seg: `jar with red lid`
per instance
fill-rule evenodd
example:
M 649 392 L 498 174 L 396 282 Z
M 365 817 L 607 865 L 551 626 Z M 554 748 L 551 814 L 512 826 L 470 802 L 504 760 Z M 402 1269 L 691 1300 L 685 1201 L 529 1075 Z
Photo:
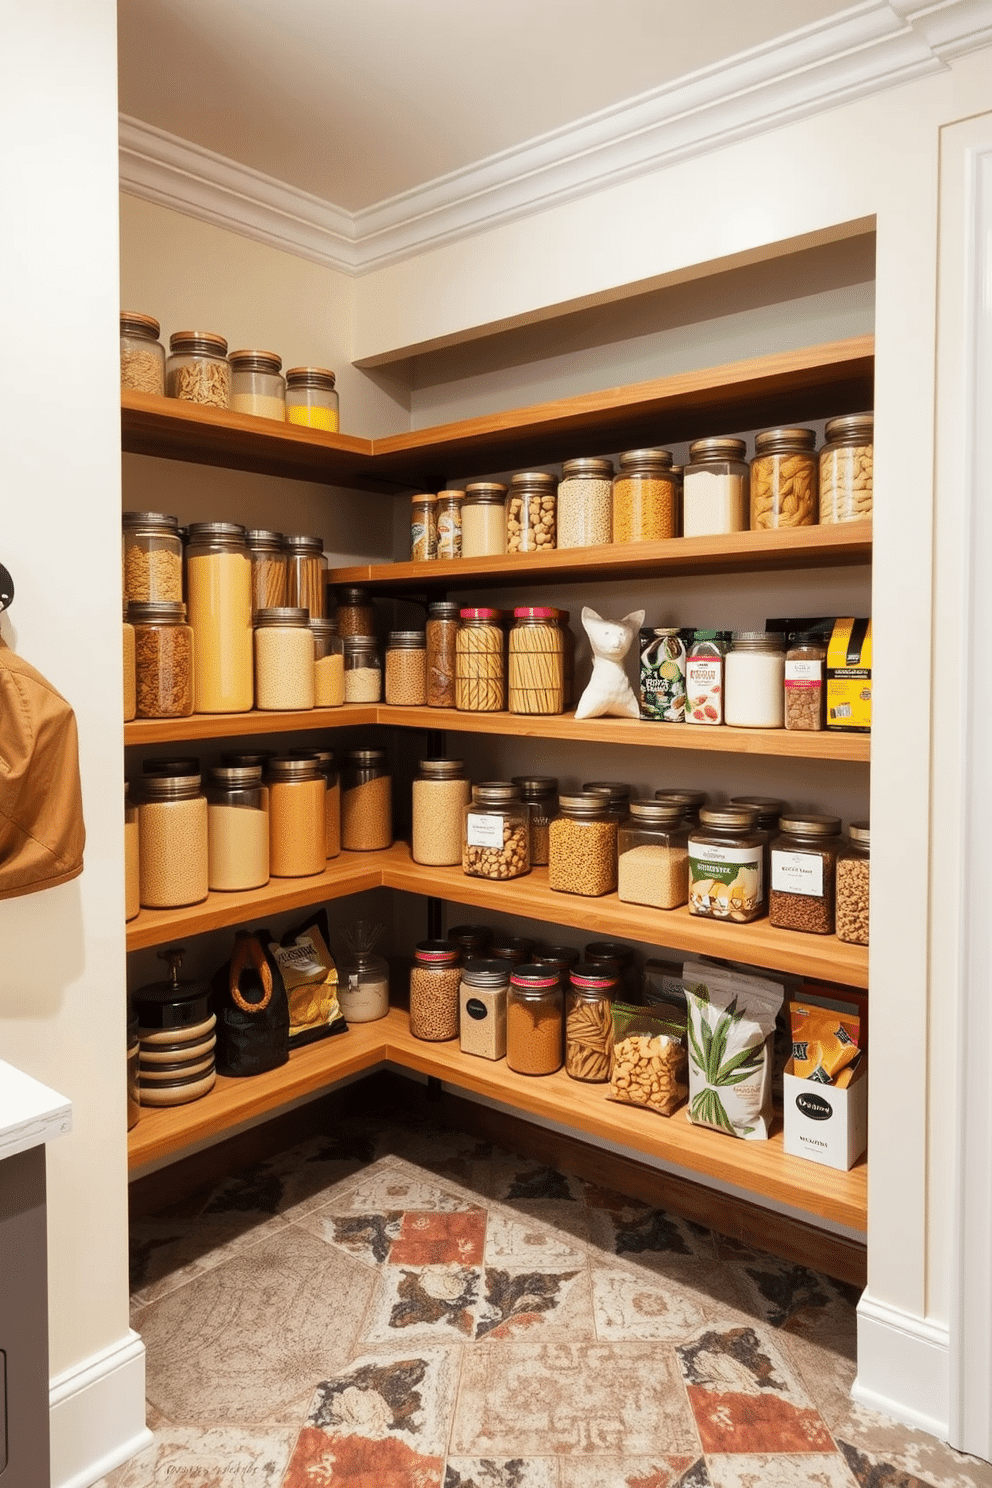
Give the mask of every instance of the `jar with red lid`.
M 506 697 L 506 672 L 504 659 L 503 612 L 492 607 L 462 608 L 455 650 L 455 707 L 462 711 L 496 712 L 504 710 Z
M 516 1072 L 534 1076 L 551 1074 L 560 1068 L 563 1060 L 563 996 L 558 974 L 551 968 L 534 964 L 516 966 L 511 975 L 507 1004 L 507 1036 L 506 1057 L 507 1065 Z
M 416 944 L 410 978 L 410 1032 L 417 1039 L 437 1042 L 457 1038 L 459 1029 L 459 994 L 461 982 L 461 954 L 459 948 L 446 940 L 426 940 Z
M 612 967 L 582 962 L 570 971 L 566 1003 L 565 1042 L 565 1069 L 570 1078 L 589 1083 L 604 1083 L 610 1078 L 613 1041 L 612 1003 L 619 995 L 620 988 L 619 975 Z
M 516 607 L 514 611 L 514 622 L 509 635 L 508 676 L 508 710 L 512 713 L 551 715 L 564 712 L 564 653 L 563 638 L 554 609 L 545 607 Z

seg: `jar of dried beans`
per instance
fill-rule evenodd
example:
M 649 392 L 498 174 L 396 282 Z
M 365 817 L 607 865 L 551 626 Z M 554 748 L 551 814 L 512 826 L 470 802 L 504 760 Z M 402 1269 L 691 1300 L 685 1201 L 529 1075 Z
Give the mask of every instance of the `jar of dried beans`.
M 549 828 L 548 885 L 554 891 L 596 897 L 615 890 L 617 885 L 617 821 L 610 811 L 605 796 L 592 793 L 559 797 L 559 813 Z
M 230 396 L 230 365 L 227 358 L 227 340 L 214 332 L 188 331 L 175 331 L 170 338 L 170 354 L 166 367 L 166 384 L 168 395 L 173 398 L 222 409 L 228 409 Z
M 558 781 L 556 777 L 537 776 L 533 777 L 517 776 L 511 782 L 520 788 L 523 799 L 529 807 L 530 866 L 546 866 L 548 862 L 548 845 L 550 824 L 558 812 Z
M 502 611 L 490 608 L 470 608 L 460 610 L 460 624 L 456 639 L 455 699 L 458 711 L 496 712 L 504 710 L 506 698 L 506 677 L 504 659 L 504 637 L 501 625 Z
M 193 633 L 186 621 L 186 609 L 182 603 L 133 603 L 127 612 L 134 628 L 136 716 L 143 718 L 189 717 L 194 708 L 193 663 Z
M 512 477 L 507 500 L 506 515 L 507 524 L 506 549 L 508 553 L 527 551 L 550 551 L 556 547 L 556 491 L 558 482 L 555 476 L 543 472 L 535 471 L 518 473 Z
M 423 631 L 404 631 L 390 631 L 385 656 L 385 703 L 398 706 L 424 706 L 426 702 L 426 637 Z
M 418 762 L 418 774 L 412 783 L 412 824 L 411 853 L 415 862 L 430 866 L 453 866 L 461 862 L 463 815 L 470 798 L 471 790 L 462 760 L 429 759 Z
M 427 665 L 427 706 L 440 708 L 455 708 L 456 643 L 461 607 L 455 603 L 442 601 L 430 604 L 427 613 L 426 631 Z
M 825 641 L 810 631 L 796 634 L 786 654 L 784 674 L 784 725 L 787 730 L 804 731 L 820 731 L 825 728 L 826 698 L 825 675 L 827 648 Z
M 506 553 L 506 486 L 495 482 L 476 482 L 466 486 L 461 506 L 462 536 L 462 556 L 469 559 Z
M 630 802 L 630 819 L 620 828 L 618 836 L 618 897 L 621 901 L 669 910 L 685 905 L 688 899 L 688 832 L 679 803 L 654 800 L 639 800 Z
M 870 831 L 868 822 L 850 823 L 848 830 L 849 840 L 838 853 L 836 869 L 836 932 L 839 939 L 852 944 L 867 946 L 869 942 L 870 874 Z
M 157 909 L 179 908 L 202 902 L 208 895 L 208 829 L 207 800 L 201 791 L 199 774 L 185 776 L 167 775 L 145 775 L 141 782 L 141 798 L 138 812 L 140 900 L 142 907 Z
M 315 367 L 301 366 L 288 369 L 286 375 L 286 418 L 290 423 L 328 432 L 339 432 L 339 396 L 335 388 L 336 376 L 332 370 Z
M 253 616 L 260 609 L 286 606 L 288 602 L 288 560 L 281 533 L 266 529 L 251 529 L 245 534 L 251 565 L 252 599 Z
M 194 693 L 196 713 L 250 712 L 254 701 L 251 565 L 244 528 L 231 522 L 192 523 L 187 551 L 187 579 L 189 618 L 195 645 Z
M 873 507 L 873 413 L 842 416 L 829 420 L 825 426 L 825 443 L 819 455 L 820 522 L 826 524 L 871 519 Z
M 818 501 L 818 467 L 815 452 L 816 431 L 804 428 L 780 428 L 761 432 L 755 436 L 755 455 L 750 468 L 750 525 L 753 530 L 802 527 L 816 524 Z
M 328 619 L 310 620 L 310 627 L 314 642 L 314 687 L 315 707 L 321 708 L 341 706 L 344 702 L 344 645 L 338 634 L 337 621 Z
M 461 509 L 464 492 L 460 490 L 448 489 L 437 494 L 435 510 L 437 535 L 437 559 L 442 560 L 456 559 L 462 557 L 462 526 Z
M 261 767 L 218 766 L 208 772 L 208 880 L 210 889 L 220 891 L 241 891 L 260 887 L 269 881 L 269 837 L 268 792 L 263 785 Z
M 281 373 L 282 364 L 280 355 L 269 351 L 244 349 L 230 352 L 231 382 L 230 405 L 231 411 L 286 422 L 285 381 Z
M 565 1069 L 570 1078 L 589 1083 L 603 1083 L 610 1078 L 613 1044 L 613 1025 L 612 1002 L 619 996 L 619 978 L 608 969 L 583 962 L 571 970 L 565 1000 Z
M 690 537 L 735 533 L 746 530 L 749 524 L 748 467 L 745 459 L 746 441 L 734 438 L 715 437 L 694 441 L 689 447 L 689 462 L 684 469 L 683 488 L 683 536 Z
M 341 796 L 340 777 L 333 750 L 315 748 L 302 751 L 306 756 L 317 761 L 325 780 L 326 789 L 325 800 L 325 838 L 326 856 L 328 860 L 338 857 L 341 850 Z
M 688 842 L 689 877 L 689 912 L 694 915 L 743 923 L 759 919 L 765 912 L 766 902 L 764 872 L 765 836 L 757 827 L 757 812 L 743 807 L 720 807 L 700 810 L 700 826 L 691 830 Z
M 388 848 L 392 842 L 391 781 L 385 749 L 361 749 L 344 755 L 341 802 L 341 847 L 347 851 L 372 851 Z
M 835 875 L 838 852 L 842 845 L 840 820 L 832 816 L 805 814 L 801 816 L 788 814 L 780 818 L 780 835 L 771 843 L 771 880 L 769 898 L 769 918 L 772 925 L 781 928 L 819 934 L 833 934 L 835 917 Z
M 507 782 L 486 782 L 473 786 L 471 803 L 465 808 L 464 821 L 462 866 L 466 875 L 499 880 L 515 878 L 529 872 L 529 823 L 528 808 L 522 800 L 519 787 Z
M 326 613 L 325 582 L 327 563 L 323 550 L 323 543 L 320 537 L 304 535 L 287 535 L 283 541 L 287 556 L 287 604 L 307 609 L 310 619 L 324 618 Z
M 435 1042 L 455 1039 L 459 1031 L 459 992 L 462 978 L 459 949 L 446 940 L 427 940 L 416 944 L 410 978 L 410 1032 L 417 1039 Z
M 260 710 L 311 710 L 314 706 L 314 642 L 306 609 L 291 607 L 261 608 L 255 616 L 255 683 L 256 707 Z
M 343 639 L 344 681 L 344 703 L 364 703 L 379 702 L 382 690 L 382 674 L 375 636 L 347 635 Z
M 462 1052 L 496 1061 L 504 1058 L 506 1053 L 507 998 L 511 969 L 503 960 L 469 960 L 462 968 L 459 998 L 460 1047 Z
M 558 977 L 549 968 L 531 964 L 515 968 L 511 976 L 507 1002 L 507 1040 L 506 1057 L 508 1066 L 516 1072 L 531 1075 L 548 1075 L 559 1069 L 563 1061 L 564 1000 Z
M 437 555 L 436 504 L 437 497 L 432 494 L 422 493 L 411 497 L 411 561 L 435 560 Z
M 612 484 L 614 469 L 611 460 L 600 458 L 581 458 L 565 461 L 562 470 L 562 477 L 558 487 L 558 523 L 557 542 L 559 548 L 572 548 L 608 544 L 612 536 Z
M 620 456 L 619 468 L 612 485 L 612 539 L 614 543 L 667 539 L 676 536 L 676 484 L 671 472 L 672 456 L 668 450 L 649 448 L 625 452 Z
M 122 516 L 123 542 L 123 595 L 127 603 L 139 602 L 168 603 L 181 601 L 183 597 L 182 552 L 178 520 L 175 516 L 161 513 L 127 511 Z
M 373 636 L 375 629 L 373 607 L 369 591 L 359 586 L 341 586 L 336 592 L 338 632 L 343 639 L 352 636 Z
M 323 873 L 326 863 L 326 782 L 319 762 L 313 758 L 297 756 L 293 757 L 274 757 L 268 761 L 267 780 L 269 795 L 270 871 L 273 877 L 306 877 Z
M 165 352 L 159 340 L 160 323 L 153 317 L 133 312 L 121 312 L 120 317 L 120 374 L 122 390 L 133 391 L 160 396 L 165 393 Z
M 538 607 L 516 607 L 514 611 L 514 623 L 510 630 L 508 650 L 508 683 L 507 706 L 510 713 L 552 715 L 564 712 L 564 653 L 563 638 L 553 609 Z

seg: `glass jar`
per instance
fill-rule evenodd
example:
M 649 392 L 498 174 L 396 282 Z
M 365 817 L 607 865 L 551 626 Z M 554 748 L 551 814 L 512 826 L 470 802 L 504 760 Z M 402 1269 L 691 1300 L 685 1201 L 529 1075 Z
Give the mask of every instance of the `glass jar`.
M 190 717 L 194 708 L 193 632 L 186 622 L 186 609 L 182 603 L 133 603 L 127 612 L 134 628 L 136 716 L 143 718 Z
M 543 949 L 537 948 L 530 958 L 533 964 L 552 969 L 556 972 L 563 991 L 567 991 L 569 983 L 569 973 L 581 960 L 580 952 L 572 947 L 550 946 Z
M 341 706 L 345 701 L 344 684 L 344 645 L 338 634 L 337 621 L 328 619 L 310 620 L 310 627 L 314 645 L 314 706 L 318 708 Z
M 336 592 L 338 633 L 343 639 L 352 636 L 373 636 L 375 628 L 373 604 L 368 590 L 359 586 L 340 586 Z
M 565 1000 L 565 1069 L 570 1078 L 589 1083 L 603 1083 L 610 1079 L 613 1043 L 612 1001 L 618 996 L 619 979 L 610 969 L 583 962 L 571 970 Z
M 719 726 L 723 721 L 724 699 L 724 675 L 726 647 L 721 634 L 715 631 L 696 631 L 686 659 L 686 694 L 685 723 Z
M 227 358 L 228 343 L 225 338 L 214 333 L 199 331 L 176 331 L 170 337 L 170 354 L 166 366 L 166 380 L 167 394 L 172 398 L 221 409 L 229 408 L 230 390 L 230 365 Z
M 631 947 L 621 942 L 595 941 L 587 944 L 584 949 L 584 960 L 600 970 L 607 970 L 619 979 L 619 997 L 630 1004 L 639 1005 L 642 999 L 642 980 L 640 970 Z
M 779 823 L 780 833 L 771 844 L 771 874 L 768 911 L 771 925 L 779 928 L 817 934 L 833 934 L 835 926 L 835 881 L 837 857 L 842 844 L 840 819 L 836 817 L 810 814 L 796 815 L 782 815 Z
M 559 813 L 549 828 L 548 886 L 554 891 L 592 897 L 597 897 L 615 890 L 617 885 L 617 820 L 610 812 L 604 794 L 592 793 L 559 797 Z
M 326 613 L 325 585 L 327 561 L 323 551 L 323 543 L 321 537 L 302 535 L 287 535 L 283 540 L 287 556 L 287 605 L 306 609 L 310 619 L 323 619 Z
M 689 828 L 698 827 L 700 809 L 706 805 L 708 797 L 706 792 L 688 788 L 662 788 L 655 791 L 655 800 L 676 802 L 682 808 L 685 821 Z
M 120 373 L 121 389 L 159 396 L 163 396 L 165 391 L 165 352 L 159 340 L 160 324 L 154 317 L 134 312 L 120 312 Z
M 508 1067 L 521 1074 L 536 1075 L 552 1074 L 562 1066 L 563 1057 L 564 998 L 558 977 L 549 968 L 531 964 L 515 968 L 511 975 L 507 1001 L 507 1039 L 506 1058 Z
M 462 557 L 462 527 L 461 508 L 464 491 L 452 489 L 438 492 L 435 509 L 437 537 L 437 558 L 445 560 L 456 559 Z
M 520 788 L 523 799 L 529 808 L 529 838 L 531 866 L 547 866 L 550 823 L 558 813 L 558 781 L 556 777 L 539 776 L 533 777 L 517 776 L 511 782 Z
M 585 783 L 582 787 L 583 794 L 598 794 L 606 796 L 609 814 L 616 820 L 618 827 L 625 821 L 629 813 L 629 803 L 632 791 L 630 785 L 624 782 L 612 781 L 594 781 Z
M 747 530 L 749 524 L 748 467 L 745 459 L 746 442 L 740 439 L 719 437 L 696 440 L 689 446 L 689 462 L 684 469 L 683 486 L 683 536 L 692 537 L 733 533 Z
M 460 925 L 449 930 L 445 936 L 448 941 L 459 948 L 463 962 L 478 957 L 486 958 L 493 938 L 491 927 L 479 925 Z
M 382 673 L 375 636 L 347 635 L 343 641 L 344 687 L 344 703 L 371 703 L 380 701 L 382 690 Z
M 139 813 L 137 804 L 130 799 L 130 784 L 125 781 L 124 792 L 124 848 L 125 870 L 125 921 L 132 921 L 140 912 L 140 856 L 139 833 Z
M 730 726 L 746 728 L 782 728 L 784 720 L 784 637 L 778 632 L 735 631 L 725 662 L 725 723 Z
M 612 483 L 614 472 L 612 460 L 599 458 L 580 458 L 567 461 L 562 466 L 562 477 L 558 487 L 557 544 L 560 549 L 602 545 L 610 543 L 612 536 Z
M 285 381 L 281 373 L 282 364 L 280 355 L 269 351 L 244 349 L 229 353 L 231 373 L 230 406 L 232 411 L 282 422 L 286 421 Z
M 784 678 L 784 725 L 787 730 L 800 731 L 823 731 L 826 725 L 826 693 L 825 676 L 827 649 L 825 640 L 811 632 L 802 632 L 795 635 L 785 657 Z
M 138 821 L 140 903 L 143 908 L 162 909 L 180 908 L 202 902 L 208 895 L 208 832 L 207 801 L 200 788 L 200 775 L 146 775 L 142 777 Z
M 125 601 L 123 614 L 122 645 L 123 722 L 129 722 L 135 718 L 137 705 L 136 688 L 136 655 L 134 626 L 128 620 L 127 606 Z
M 820 522 L 826 524 L 871 519 L 873 508 L 873 413 L 841 416 L 827 421 L 825 428 L 825 443 L 819 454 Z
M 122 516 L 123 542 L 123 597 L 128 604 L 135 602 L 170 603 L 183 601 L 182 551 L 178 520 L 175 516 L 160 513 L 127 511 Z
M 288 560 L 281 533 L 267 529 L 251 529 L 245 534 L 251 565 L 252 599 L 253 617 L 261 608 L 276 608 L 288 605 Z
M 341 794 L 340 779 L 333 750 L 315 748 L 303 751 L 304 755 L 317 761 L 324 776 L 326 788 L 325 803 L 325 844 L 326 858 L 330 860 L 338 857 L 341 850 Z
M 317 367 L 299 366 L 286 370 L 286 418 L 289 423 L 333 433 L 339 432 L 339 396 L 335 389 L 335 372 Z
M 466 486 L 461 505 L 462 533 L 462 557 L 474 558 L 504 554 L 506 550 L 506 486 L 495 482 L 476 482 Z
M 816 524 L 818 500 L 818 469 L 815 451 L 816 435 L 814 430 L 805 428 L 777 428 L 758 433 L 755 438 L 755 455 L 750 466 L 750 525 L 753 530 L 802 527 Z
M 507 965 L 510 969 L 531 962 L 533 954 L 533 941 L 526 937 L 511 936 L 503 934 L 495 934 L 490 944 L 488 956 Z
M 464 810 L 463 852 L 462 865 L 466 875 L 505 881 L 525 874 L 530 870 L 529 849 L 529 812 L 518 787 L 508 782 L 486 782 L 473 786 L 471 803 Z
M 783 799 L 754 795 L 732 797 L 728 804 L 732 807 L 741 807 L 755 812 L 757 828 L 764 835 L 764 881 L 766 885 L 771 883 L 771 865 L 770 852 L 771 842 L 778 834 L 780 817 L 787 808 L 787 804 Z
M 363 749 L 347 753 L 344 757 L 341 803 L 341 847 L 347 851 L 373 851 L 388 848 L 392 843 L 391 781 L 385 749 Z
M 168 758 L 146 758 L 142 763 L 142 770 L 144 775 L 158 775 L 189 776 L 200 773 L 200 765 L 199 758 L 194 756 Z
M 564 651 L 563 638 L 553 609 L 542 607 L 518 607 L 514 609 L 514 622 L 509 633 L 508 656 L 508 709 L 511 713 L 551 715 L 564 712 Z
M 460 1047 L 462 1052 L 495 1061 L 503 1059 L 506 1053 L 507 998 L 511 969 L 505 961 L 473 959 L 462 967 L 459 995 L 459 1011 Z
M 389 1013 L 389 962 L 370 948 L 350 949 L 337 960 L 338 979 L 337 996 L 342 1015 L 349 1024 L 377 1021 Z
M 411 852 L 414 862 L 428 866 L 453 866 L 461 863 L 463 818 L 471 793 L 463 761 L 447 759 L 429 759 L 418 762 L 418 774 L 412 782 L 412 819 Z
M 279 607 L 258 610 L 255 619 L 255 686 L 256 708 L 262 711 L 311 710 L 314 706 L 314 642 L 307 611 L 303 608 Z
M 426 636 L 424 631 L 395 630 L 389 633 L 385 659 L 385 701 L 388 705 L 405 706 L 424 706 L 426 702 L 427 670 Z
M 218 766 L 208 772 L 208 884 L 212 891 L 239 891 L 257 888 L 269 882 L 269 835 L 268 790 L 263 786 L 261 767 Z
M 630 818 L 618 832 L 618 898 L 624 902 L 671 910 L 688 902 L 688 831 L 680 804 L 671 801 L 639 800 L 630 802 Z
M 848 943 L 865 946 L 869 944 L 870 874 L 870 830 L 868 822 L 852 822 L 848 829 L 849 841 L 843 845 L 838 854 L 836 868 L 836 932 L 839 939 Z
M 455 705 L 459 711 L 497 712 L 505 709 L 506 681 L 504 654 L 504 637 L 501 625 L 502 611 L 490 608 L 470 608 L 460 610 L 460 623 L 456 640 Z
M 744 923 L 758 919 L 765 913 L 764 834 L 757 828 L 757 813 L 741 806 L 701 809 L 699 826 L 690 831 L 688 843 L 689 875 L 689 912 L 693 915 Z
M 437 559 L 436 495 L 431 494 L 417 494 L 411 497 L 411 561 L 424 561 Z
M 414 961 L 410 976 L 410 1032 L 415 1038 L 433 1042 L 448 1041 L 459 1036 L 459 998 L 462 975 L 459 949 L 446 940 L 425 940 L 415 946 Z
M 248 712 L 254 702 L 251 566 L 244 527 L 229 522 L 192 523 L 187 551 L 188 618 L 193 631 L 195 652 L 194 685 L 194 710 L 199 713 Z
M 506 552 L 511 553 L 526 551 L 552 551 L 556 545 L 556 500 L 557 480 L 555 475 L 535 471 L 518 473 L 511 478 L 506 509 Z
M 313 876 L 323 873 L 326 863 L 326 783 L 319 761 L 300 755 L 291 757 L 273 757 L 268 762 L 266 778 L 269 792 L 270 865 L 271 877 L 294 878 Z
M 441 708 L 455 708 L 455 696 L 456 643 L 461 607 L 455 603 L 443 601 L 429 604 L 426 624 L 427 706 Z
M 619 468 L 612 485 L 612 541 L 616 543 L 669 539 L 676 535 L 676 484 L 671 473 L 672 455 L 665 449 L 649 448 L 629 451 L 620 455 Z

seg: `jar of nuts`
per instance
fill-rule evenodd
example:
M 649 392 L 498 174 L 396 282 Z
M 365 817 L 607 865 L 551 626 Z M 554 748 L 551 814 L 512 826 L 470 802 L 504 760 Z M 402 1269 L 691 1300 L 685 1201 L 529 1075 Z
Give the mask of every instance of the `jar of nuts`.
M 203 331 L 187 330 L 174 332 L 170 338 L 170 354 L 166 366 L 166 388 L 169 397 L 221 409 L 228 409 L 230 396 L 230 366 L 227 356 L 228 348 L 226 338 L 217 334 Z
M 787 814 L 780 818 L 780 834 L 771 844 L 771 881 L 769 899 L 769 919 L 772 926 L 816 934 L 832 934 L 835 927 L 835 877 L 837 856 L 842 845 L 840 821 L 838 817 L 808 814 L 802 816 Z
M 613 1042 L 613 1022 L 612 1003 L 619 995 L 619 978 L 610 968 L 584 963 L 574 967 L 569 974 L 569 985 L 566 996 L 565 1047 L 565 1069 L 570 1078 L 589 1083 L 604 1083 L 610 1078 Z
M 613 543 L 623 543 L 674 538 L 676 534 L 676 484 L 671 472 L 672 454 L 664 449 L 649 448 L 628 451 L 620 455 L 619 468 L 612 485 L 612 517 Z
M 563 1029 L 564 999 L 558 976 L 549 968 L 529 963 L 515 968 L 511 976 L 507 1002 L 507 1041 L 506 1058 L 508 1066 L 516 1072 L 531 1075 L 548 1075 L 559 1069 L 563 1061 Z
M 546 866 L 548 861 L 548 835 L 551 822 L 558 813 L 558 781 L 556 777 L 539 776 L 533 777 L 519 776 L 513 778 L 513 783 L 519 787 L 530 812 L 530 866 Z
M 463 852 L 462 863 L 466 875 L 499 880 L 512 879 L 530 871 L 528 806 L 522 800 L 520 788 L 509 782 L 486 782 L 473 786 L 472 799 L 464 813 Z
M 427 670 L 426 637 L 424 631 L 390 631 L 385 658 L 385 702 L 390 705 L 403 706 L 424 706 L 426 702 Z
M 165 391 L 165 353 L 159 340 L 160 324 L 154 317 L 134 312 L 121 312 L 120 317 L 120 367 L 121 389 L 162 396 Z
M 819 455 L 820 520 L 822 524 L 871 519 L 873 507 L 873 413 L 842 416 L 829 420 L 825 426 L 825 443 Z
M 815 430 L 803 428 L 780 428 L 759 432 L 755 438 L 755 455 L 750 467 L 750 525 L 752 530 L 801 527 L 815 524 L 817 519 L 818 469 L 815 453 Z
M 784 722 L 786 730 L 803 731 L 822 731 L 825 727 L 825 703 L 826 699 L 825 676 L 827 645 L 823 638 L 810 631 L 796 634 L 786 654 L 784 678 Z
M 410 978 L 410 1031 L 413 1036 L 424 1041 L 444 1041 L 457 1038 L 459 1029 L 459 993 L 462 978 L 459 949 L 447 940 L 426 940 L 416 944 Z
M 614 471 L 612 460 L 600 458 L 582 458 L 565 461 L 560 482 L 558 488 L 558 527 L 557 540 L 559 548 L 570 548 L 608 544 L 612 537 L 612 482 Z
M 590 793 L 559 797 L 559 814 L 551 824 L 549 835 L 548 885 L 553 891 L 596 897 L 617 889 L 617 822 L 604 795 Z
M 869 940 L 870 835 L 868 822 L 850 823 L 848 831 L 849 841 L 838 853 L 836 871 L 836 932 L 839 939 L 852 944 L 868 946 Z
M 553 475 L 538 471 L 515 474 L 511 480 L 507 502 L 507 528 L 506 553 L 526 551 L 550 551 L 556 547 L 556 502 L 557 478 Z

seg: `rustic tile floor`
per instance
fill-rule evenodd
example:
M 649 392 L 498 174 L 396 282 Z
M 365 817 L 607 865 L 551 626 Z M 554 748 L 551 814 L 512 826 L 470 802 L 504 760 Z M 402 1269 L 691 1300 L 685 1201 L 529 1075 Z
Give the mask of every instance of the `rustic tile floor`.
M 992 1467 L 854 1405 L 848 1393 L 854 1376 L 856 1294 L 799 1265 L 779 1261 L 657 1210 L 413 1117 L 396 1127 L 355 1122 L 294 1149 L 132 1228 L 133 1324 L 145 1339 L 151 1448 L 101 1481 L 106 1488 L 553 1488 L 992 1488 Z

